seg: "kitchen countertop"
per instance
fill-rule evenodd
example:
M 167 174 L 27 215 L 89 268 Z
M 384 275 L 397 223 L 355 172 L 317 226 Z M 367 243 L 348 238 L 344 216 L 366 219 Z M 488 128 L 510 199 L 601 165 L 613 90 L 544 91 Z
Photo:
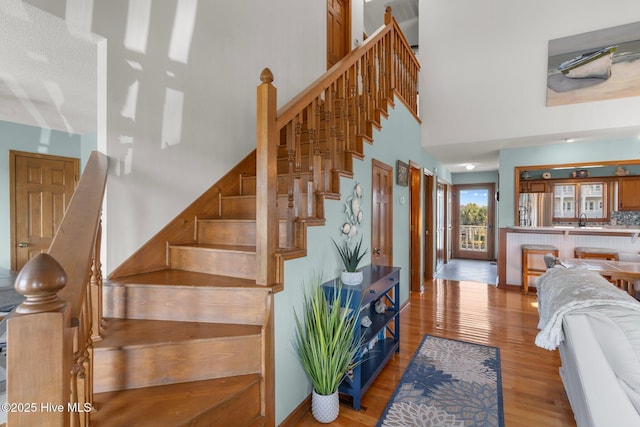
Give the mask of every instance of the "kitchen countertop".
M 547 233 L 550 232 L 575 234 L 573 233 L 586 234 L 584 233 L 602 234 L 611 233 L 636 234 L 640 233 L 640 229 L 636 226 L 629 227 L 617 225 L 589 226 L 582 227 L 558 225 L 556 226 L 532 227 L 522 226 L 509 226 L 505 228 L 518 231 L 533 232 L 539 231 Z

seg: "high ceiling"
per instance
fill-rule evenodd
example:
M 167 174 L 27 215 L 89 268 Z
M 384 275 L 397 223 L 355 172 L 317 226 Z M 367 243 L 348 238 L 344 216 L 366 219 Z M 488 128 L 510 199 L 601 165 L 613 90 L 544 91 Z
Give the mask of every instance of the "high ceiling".
M 77 134 L 92 132 L 96 130 L 96 91 L 97 37 L 80 35 L 63 20 L 42 11 L 20 0 L 3 0 L 0 4 L 0 38 L 2 45 L 0 54 L 0 120 L 25 124 Z M 497 141 L 476 141 L 459 144 L 445 144 L 427 147 L 428 152 L 452 172 L 467 172 L 466 165 L 473 164 L 476 171 L 498 170 L 499 150 L 506 147 L 535 146 L 560 142 L 569 137 L 584 141 L 602 139 L 630 138 L 639 135 L 639 127 L 568 135 L 547 135 Z M 419 0 L 364 0 L 364 29 L 369 35 L 382 25 L 386 7 L 391 6 L 393 16 L 398 22 L 411 46 L 418 52 L 418 22 Z M 39 0 L 32 0 L 37 5 Z

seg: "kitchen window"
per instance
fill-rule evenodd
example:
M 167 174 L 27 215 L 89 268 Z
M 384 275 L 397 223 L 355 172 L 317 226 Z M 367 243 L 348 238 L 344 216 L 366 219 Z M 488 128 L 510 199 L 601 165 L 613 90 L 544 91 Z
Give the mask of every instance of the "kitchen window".
M 552 184 L 551 188 L 554 195 L 553 210 L 554 208 L 553 222 L 560 222 L 577 221 L 581 214 L 585 214 L 588 219 L 600 222 L 607 222 L 609 218 L 608 199 L 609 201 L 609 186 L 607 182 L 594 181 L 577 183 L 569 182 L 559 182 Z

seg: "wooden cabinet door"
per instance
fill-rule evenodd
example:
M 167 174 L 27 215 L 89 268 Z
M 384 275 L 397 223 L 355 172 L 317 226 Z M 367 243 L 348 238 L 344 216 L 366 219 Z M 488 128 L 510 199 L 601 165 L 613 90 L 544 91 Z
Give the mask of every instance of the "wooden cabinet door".
M 543 181 L 533 181 L 529 182 L 529 192 L 532 193 L 542 193 L 547 192 L 547 183 Z
M 618 185 L 619 191 L 619 210 L 640 210 L 640 177 L 635 177 L 633 178 L 621 178 Z
M 520 181 L 519 185 L 520 193 L 542 193 L 547 192 L 547 182 L 543 181 Z

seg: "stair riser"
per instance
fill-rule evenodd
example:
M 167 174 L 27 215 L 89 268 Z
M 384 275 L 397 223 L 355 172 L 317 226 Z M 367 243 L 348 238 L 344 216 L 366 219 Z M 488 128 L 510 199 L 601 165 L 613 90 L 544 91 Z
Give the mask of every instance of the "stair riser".
M 205 250 L 199 248 L 185 247 L 171 247 L 169 251 L 170 253 L 170 268 L 210 274 L 242 278 L 255 280 L 256 276 L 256 254 L 252 253 Z
M 103 288 L 103 307 L 104 317 L 157 320 L 169 320 L 193 322 L 232 323 L 255 325 L 262 325 L 265 321 L 263 313 L 268 305 L 269 298 L 266 290 L 179 286 L 129 285 L 110 286 L 107 282 Z
M 200 340 L 176 343 L 134 346 L 118 349 L 96 349 L 94 353 L 94 393 L 209 379 L 248 374 L 259 373 L 261 369 L 261 337 L 258 335 L 245 337 Z
M 255 246 L 256 242 L 256 226 L 255 222 L 240 221 L 236 222 L 232 221 L 215 221 L 199 220 L 198 224 L 197 239 L 199 243 L 235 245 L 251 245 Z
M 248 388 L 241 393 L 236 394 L 233 398 L 207 411 L 189 423 L 187 427 L 231 426 L 253 426 L 264 425 L 264 417 L 260 417 L 261 404 L 260 399 L 260 384 L 255 384 L 250 388 Z
M 221 210 L 220 214 L 222 218 L 245 219 L 254 220 L 256 219 L 256 201 L 255 196 L 251 197 L 223 197 L 221 201 Z

